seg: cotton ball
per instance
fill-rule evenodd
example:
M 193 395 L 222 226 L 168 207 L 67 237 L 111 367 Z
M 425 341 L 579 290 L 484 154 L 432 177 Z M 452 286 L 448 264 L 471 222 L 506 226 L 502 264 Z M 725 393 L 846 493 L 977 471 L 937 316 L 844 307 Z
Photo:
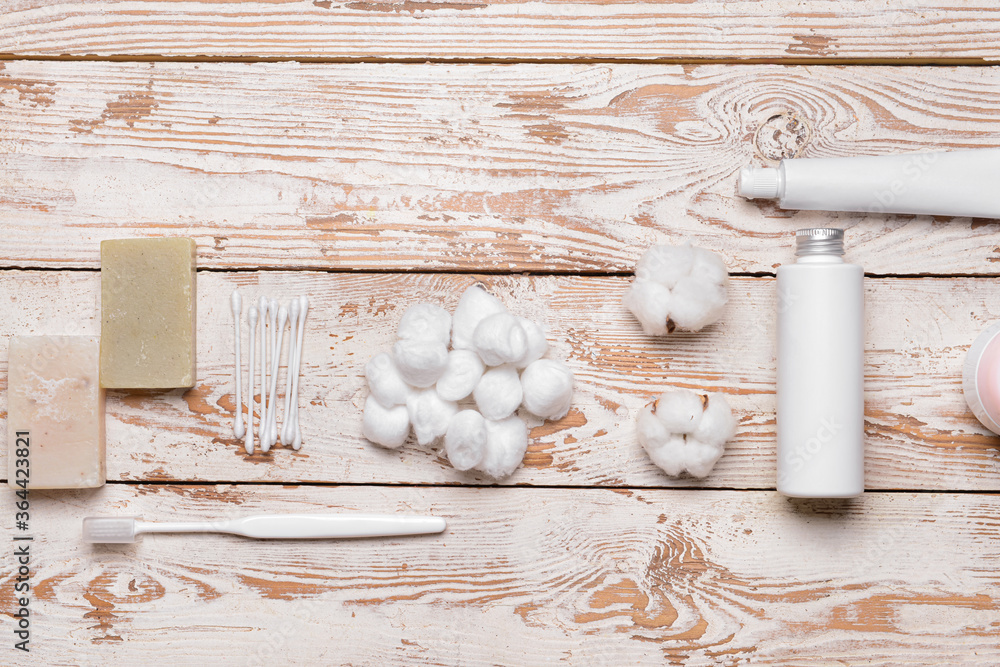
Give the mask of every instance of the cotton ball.
M 485 368 L 478 354 L 470 350 L 452 350 L 449 354 L 446 368 L 443 374 L 437 381 L 436 388 L 440 397 L 445 400 L 456 401 L 464 399 L 470 395 L 484 373 Z
M 373 394 L 366 399 L 363 415 L 363 427 L 362 431 L 365 438 L 376 444 L 386 448 L 395 449 L 403 445 L 410 432 L 410 420 L 406 405 L 399 405 L 387 408 L 380 404 Z
M 473 410 L 464 410 L 455 415 L 450 422 L 445 437 L 445 449 L 450 462 L 454 468 L 460 471 L 467 471 L 480 464 L 486 454 L 487 440 L 486 421 L 481 414 Z
M 572 372 L 563 362 L 549 359 L 540 359 L 527 367 L 523 372 L 521 378 L 524 406 L 533 414 L 541 418 L 559 420 L 568 413 L 572 399 L 574 379 Z
M 380 353 L 371 359 L 365 366 L 365 376 L 371 393 L 382 405 L 391 407 L 405 404 L 407 397 L 411 390 L 401 376 L 392 357 L 387 353 Z
M 670 246 L 660 245 L 649 248 L 640 258 L 637 264 L 635 273 L 637 280 L 657 282 L 670 290 L 684 276 L 689 274 L 695 261 L 695 252 L 689 242 L 679 246 Z
M 683 464 L 686 471 L 694 477 L 703 478 L 709 474 L 718 460 L 723 454 L 724 448 L 701 442 L 692 436 L 688 436 L 685 441 L 683 455 Z
M 411 424 L 418 443 L 422 445 L 430 444 L 446 433 L 451 419 L 458 412 L 457 403 L 442 400 L 432 388 L 414 392 L 408 398 L 406 406 Z
M 544 356 L 548 350 L 548 343 L 545 336 L 544 330 L 537 323 L 522 317 L 518 317 L 517 319 L 526 335 L 526 351 L 524 355 L 514 363 L 515 367 L 522 369 Z
M 509 365 L 503 365 L 491 369 L 485 372 L 474 389 L 473 395 L 477 406 L 484 417 L 491 420 L 501 420 L 514 413 L 522 402 L 522 383 L 515 368 Z
M 393 347 L 394 361 L 402 379 L 414 387 L 423 388 L 432 386 L 443 375 L 448 363 L 448 351 L 445 345 L 435 340 L 407 339 L 398 341 Z
M 673 302 L 673 298 L 669 289 L 659 283 L 650 281 L 636 280 L 627 290 L 623 299 L 624 304 L 640 323 L 644 332 L 648 335 L 665 335 L 672 332 L 675 323 L 670 319 Z
M 507 312 L 506 307 L 495 297 L 478 284 L 474 284 L 465 291 L 459 301 L 452 319 L 452 348 L 457 349 L 473 349 L 474 345 L 473 340 L 474 332 L 481 321 L 492 315 Z
M 737 423 L 732 413 L 729 405 L 723 394 L 713 393 L 709 395 L 699 426 L 691 433 L 692 437 L 701 442 L 716 447 L 723 445 L 735 435 Z
M 655 404 L 655 413 L 670 433 L 679 434 L 691 433 L 697 429 L 702 419 L 703 407 L 702 397 L 694 392 L 686 389 L 681 389 L 664 392 Z
M 493 314 L 482 320 L 475 329 L 473 337 L 474 348 L 487 366 L 496 366 L 517 361 L 523 358 L 527 352 L 527 334 L 516 317 L 506 312 Z
M 399 323 L 397 334 L 399 339 L 435 340 L 446 346 L 450 343 L 452 320 L 451 316 L 444 308 L 431 304 L 424 303 L 411 306 L 405 312 Z
M 725 288 L 720 285 L 700 280 L 694 276 L 686 276 L 679 281 L 672 291 L 672 304 L 670 317 L 677 327 L 685 330 L 696 331 L 717 321 L 721 318 L 727 299 Z
M 501 479 L 509 476 L 517 469 L 523 459 L 527 449 L 528 439 L 528 432 L 526 423 L 517 416 L 510 416 L 502 421 L 486 421 L 487 438 L 486 455 L 476 468 L 495 479 Z

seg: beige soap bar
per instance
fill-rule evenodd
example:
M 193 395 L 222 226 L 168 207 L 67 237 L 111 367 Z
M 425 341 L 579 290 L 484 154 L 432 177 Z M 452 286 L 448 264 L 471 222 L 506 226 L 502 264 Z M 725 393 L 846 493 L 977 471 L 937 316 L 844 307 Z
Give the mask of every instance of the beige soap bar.
M 196 246 L 192 239 L 181 238 L 107 240 L 101 243 L 102 322 L 101 339 L 101 386 L 109 388 L 167 388 L 190 387 L 195 384 Z
M 99 384 L 99 338 L 84 336 L 20 336 L 11 338 L 9 348 L 8 397 L 8 484 L 19 489 L 18 480 L 27 480 L 27 489 L 92 488 L 103 486 L 106 480 L 105 453 L 105 393 Z

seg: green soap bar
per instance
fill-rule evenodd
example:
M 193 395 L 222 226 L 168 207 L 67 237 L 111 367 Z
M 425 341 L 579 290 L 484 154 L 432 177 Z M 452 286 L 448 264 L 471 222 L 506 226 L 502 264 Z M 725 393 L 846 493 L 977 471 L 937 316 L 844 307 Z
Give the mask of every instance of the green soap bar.
M 102 322 L 100 352 L 100 385 L 107 388 L 150 388 L 158 389 L 192 387 L 196 376 L 195 334 L 196 312 L 196 244 L 192 238 L 144 238 L 135 239 L 106 240 L 101 243 Z

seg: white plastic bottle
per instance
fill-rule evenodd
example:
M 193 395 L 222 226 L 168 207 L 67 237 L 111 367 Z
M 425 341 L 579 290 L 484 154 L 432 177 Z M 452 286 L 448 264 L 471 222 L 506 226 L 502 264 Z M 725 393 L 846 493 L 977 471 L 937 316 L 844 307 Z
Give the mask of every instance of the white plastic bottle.
M 794 497 L 843 498 L 858 496 L 864 492 L 863 303 L 863 268 L 843 261 L 843 229 L 814 228 L 796 232 L 796 262 L 777 268 L 778 311 L 777 408 L 777 489 L 783 495 Z

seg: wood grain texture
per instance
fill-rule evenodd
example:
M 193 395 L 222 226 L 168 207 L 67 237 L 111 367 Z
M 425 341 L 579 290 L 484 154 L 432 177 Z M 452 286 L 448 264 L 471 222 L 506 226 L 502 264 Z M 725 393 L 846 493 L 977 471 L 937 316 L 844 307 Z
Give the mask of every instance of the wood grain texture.
M 876 274 L 998 274 L 1000 227 L 995 221 L 781 211 L 772 204 L 747 202 L 733 194 L 738 168 L 790 155 L 831 156 L 1000 145 L 1000 68 L 820 68 L 765 66 L 527 66 L 359 65 L 0 62 L 0 220 L 4 266 L 97 268 L 99 240 L 123 236 L 184 234 L 198 239 L 203 267 L 532 272 L 627 272 L 649 244 L 687 240 L 721 251 L 733 271 L 770 272 L 784 259 L 793 229 L 815 225 L 846 226 L 851 257 Z
M 758 59 L 824 62 L 835 59 L 991 62 L 999 56 L 1000 21 L 995 3 L 985 0 L 906 0 L 889 4 L 875 0 L 810 0 L 799 2 L 648 1 L 620 4 L 603 0 L 552 1 L 496 0 L 297 0 L 233 2 L 222 0 L 137 0 L 8 0 L 0 22 L 0 52 L 25 56 L 121 56 L 313 58 L 502 59 L 650 59 L 733 60 Z
M 772 492 L 524 489 L 415 489 L 303 487 L 114 485 L 88 493 L 33 492 L 34 637 L 30 664 L 411 664 L 673 664 L 677 665 L 952 664 L 996 665 L 1000 658 L 1000 518 L 1000 497 L 979 495 L 873 493 L 853 502 L 787 501 Z M 380 540 L 260 542 L 219 535 L 156 535 L 133 545 L 84 545 L 78 542 L 82 517 L 142 515 L 146 520 L 226 518 L 262 512 L 356 511 L 434 513 L 450 521 L 444 535 Z M 0 577 L 0 612 L 13 613 L 10 574 Z M 14 513 L 12 493 L 0 501 L 7 517 Z M 14 530 L 5 521 L 2 534 L 9 544 Z
M 408 304 L 427 301 L 453 308 L 461 292 L 477 277 L 448 275 L 356 275 L 298 272 L 200 272 L 198 280 L 198 381 L 194 390 L 163 392 L 108 392 L 108 479 L 128 481 L 298 481 L 409 484 L 482 484 L 489 480 L 455 471 L 435 448 L 408 443 L 401 451 L 385 451 L 360 437 L 361 408 L 367 395 L 362 367 L 375 353 L 391 348 L 398 320 Z M 687 486 L 774 488 L 774 297 L 772 279 L 743 277 L 732 282 L 730 306 L 722 322 L 699 334 L 679 334 L 663 340 L 646 337 L 620 302 L 626 278 L 482 276 L 515 313 L 546 324 L 554 355 L 570 363 L 578 382 L 572 413 L 559 422 L 535 423 L 525 464 L 507 484 L 642 487 Z M 965 406 L 961 388 L 961 371 L 967 347 L 988 323 L 1000 317 L 992 281 L 972 278 L 938 279 L 869 279 L 867 289 L 866 395 L 867 487 L 872 489 L 1000 490 L 1000 441 L 983 428 Z M 311 297 L 300 403 L 305 444 L 298 454 L 282 447 L 249 457 L 231 434 L 234 405 L 232 324 L 229 295 L 239 285 L 246 304 L 263 294 L 284 299 L 303 292 Z M 669 385 L 726 393 L 741 423 L 736 438 L 709 478 L 701 480 L 667 478 L 649 461 L 633 435 L 636 412 Z M 95 272 L 6 272 L 0 273 L 0 293 L 8 301 L 0 333 L 98 333 L 99 275 Z M 0 353 L 0 374 L 5 378 L 6 346 Z

